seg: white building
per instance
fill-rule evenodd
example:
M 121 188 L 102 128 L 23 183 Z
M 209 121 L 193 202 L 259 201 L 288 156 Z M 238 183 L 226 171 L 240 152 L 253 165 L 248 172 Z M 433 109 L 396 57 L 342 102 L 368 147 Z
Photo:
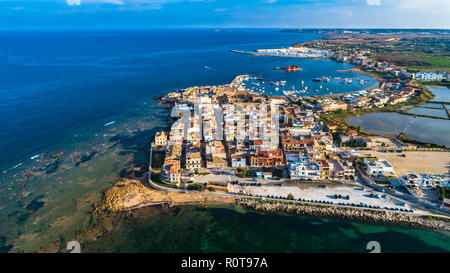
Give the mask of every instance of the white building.
M 387 161 L 385 160 L 375 160 L 367 159 L 368 158 L 364 159 L 364 162 L 367 167 L 367 173 L 372 176 L 394 176 L 395 174 L 393 166 Z
M 289 170 L 291 179 L 296 180 L 305 179 L 318 180 L 320 175 L 320 170 L 318 164 L 314 162 L 310 162 L 298 161 L 289 164 Z
M 445 78 L 447 78 L 447 74 L 442 73 L 438 72 L 421 72 L 417 73 L 414 73 L 413 76 L 414 79 L 424 81 L 437 80 L 441 80 Z
M 186 169 L 189 170 L 197 170 L 201 168 L 202 162 L 201 156 L 199 152 L 191 152 L 193 153 L 188 153 L 186 156 Z
M 233 168 L 241 167 L 245 167 L 246 165 L 246 159 L 245 155 L 232 155 L 231 158 L 231 164 Z
M 422 174 L 407 173 L 409 174 L 405 174 L 398 178 L 401 182 L 408 186 L 428 189 L 430 188 L 443 187 L 447 187 L 448 185 L 448 179 L 444 179 L 440 176 L 436 175 Z

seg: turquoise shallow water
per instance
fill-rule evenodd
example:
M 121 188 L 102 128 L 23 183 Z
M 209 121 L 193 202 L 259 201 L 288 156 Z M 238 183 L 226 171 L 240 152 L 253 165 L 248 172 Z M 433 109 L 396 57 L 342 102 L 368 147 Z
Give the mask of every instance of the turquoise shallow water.
M 366 249 L 368 241 L 379 241 L 382 253 L 446 252 L 450 251 L 450 238 L 448 234 L 422 230 L 370 224 L 344 220 L 270 213 L 259 213 L 230 205 L 218 207 L 184 207 L 172 209 L 162 209 L 157 213 L 153 212 L 147 218 L 143 212 L 137 219 L 124 220 L 118 231 L 84 246 L 85 251 L 91 252 L 250 252 L 335 253 L 343 252 L 358 253 L 366 253 L 370 251 Z
M 297 84 L 302 80 L 312 84 L 311 79 L 325 75 L 338 75 L 342 77 L 366 77 L 336 70 L 348 69 L 352 66 L 329 61 L 265 57 L 261 58 L 232 53 L 228 49 L 246 49 L 283 47 L 299 42 L 318 38 L 310 34 L 281 33 L 273 30 L 250 30 L 238 29 L 216 32 L 204 30 L 86 31 L 0 32 L 0 80 L 3 84 L 0 88 L 0 194 L 0 252 L 29 252 L 55 240 L 67 241 L 76 237 L 76 233 L 95 224 L 96 219 L 88 214 L 91 205 L 101 197 L 98 192 L 106 188 L 121 177 L 129 175 L 135 166 L 145 166 L 149 141 L 156 131 L 166 127 L 167 109 L 150 99 L 176 89 L 197 85 L 225 84 L 238 74 L 248 73 L 272 80 L 290 80 Z M 291 63 L 300 65 L 305 71 L 287 75 L 282 71 L 273 71 L 272 67 L 283 66 Z M 338 85 L 338 93 L 361 89 L 360 85 Z M 168 243 L 173 235 L 169 230 L 161 240 Z M 211 220 L 211 214 L 206 210 L 200 214 Z M 177 223 L 177 215 L 167 216 L 173 223 Z M 161 249 L 170 249 L 171 245 L 161 245 Z M 205 222 L 194 222 L 198 225 L 200 229 Z M 219 220 L 218 227 L 228 224 Z M 189 245 L 189 238 L 182 239 Z M 120 246 L 113 251 L 122 251 Z M 136 251 L 144 249 L 136 246 Z

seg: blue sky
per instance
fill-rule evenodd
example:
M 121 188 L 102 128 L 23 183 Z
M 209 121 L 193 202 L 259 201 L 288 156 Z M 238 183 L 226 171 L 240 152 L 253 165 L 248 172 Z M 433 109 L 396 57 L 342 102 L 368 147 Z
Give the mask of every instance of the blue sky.
M 0 28 L 6 29 L 25 28 L 150 28 L 173 27 L 252 27 L 299 28 L 329 27 L 346 28 L 450 28 L 450 0 L 330 0 L 326 1 L 318 0 L 0 0 Z

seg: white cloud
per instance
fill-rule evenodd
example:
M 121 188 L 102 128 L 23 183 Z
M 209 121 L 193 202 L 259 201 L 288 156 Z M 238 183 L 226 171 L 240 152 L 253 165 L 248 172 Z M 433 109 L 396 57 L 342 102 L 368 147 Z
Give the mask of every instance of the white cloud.
M 228 11 L 228 9 L 224 8 L 218 8 L 213 10 L 217 13 L 224 12 Z
M 75 5 L 79 5 L 77 6 L 81 5 L 81 0 L 66 0 L 66 3 L 71 6 Z
M 381 0 L 366 0 L 367 4 L 371 6 L 380 6 L 381 4 Z
M 121 0 L 102 0 L 103 3 L 113 4 L 117 5 L 121 5 L 125 3 Z
M 165 4 L 171 3 L 188 2 L 212 2 L 215 0 L 66 0 L 67 4 L 70 5 L 80 5 L 82 1 L 85 5 L 90 4 L 108 4 L 128 6 L 130 7 L 135 6 L 150 6 L 159 7 Z M 0 2 L 2 1 L 4 0 L 0 0 Z M 270 0 L 273 1 L 275 0 Z
M 400 0 L 399 3 L 398 7 L 402 9 L 408 10 L 429 11 L 438 11 L 442 12 L 446 11 L 449 12 L 450 10 L 450 1 L 448 0 Z

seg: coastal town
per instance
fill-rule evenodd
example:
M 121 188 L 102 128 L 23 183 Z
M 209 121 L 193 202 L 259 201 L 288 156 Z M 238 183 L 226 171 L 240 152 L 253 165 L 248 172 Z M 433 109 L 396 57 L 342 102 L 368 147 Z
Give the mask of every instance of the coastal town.
M 96 253 L 116 253 L 145 262 L 145 269 L 161 268 L 170 272 L 285 272 L 323 263 L 325 253 L 338 261 L 327 263 L 334 269 L 342 264 L 344 255 L 359 253 L 358 258 L 379 259 L 381 255 L 450 253 L 450 0 L 256 0 L 250 1 L 188 0 L 42 0 L 34 1 L 0 0 L 1 24 L 0 147 L 0 252 L 45 258 L 41 253 L 59 253 L 58 257 L 86 257 Z
M 449 176 L 448 169 L 448 148 L 420 144 L 401 139 L 370 135 L 337 119 L 336 115 L 351 112 L 383 111 L 387 109 L 401 112 L 401 107 L 427 102 L 432 96 L 417 82 L 423 80 L 441 80 L 447 78 L 448 73 L 411 73 L 390 64 L 369 60 L 367 50 L 354 50 L 350 52 L 319 52 L 337 61 L 352 63 L 355 67 L 350 72 L 378 75 L 378 85 L 364 90 L 343 94 L 302 97 L 291 94 L 283 96 L 271 96 L 246 89 L 246 82 L 253 77 L 249 75 L 238 75 L 228 84 L 216 86 L 197 86 L 171 92 L 158 100 L 172 107 L 170 129 L 158 132 L 153 139 L 150 152 L 149 181 L 152 187 L 164 190 L 195 191 L 265 200 L 281 199 L 322 204 L 424 214 L 431 212 L 444 216 L 449 214 L 450 201 L 448 197 Z M 295 54 L 292 50 L 264 50 L 257 53 Z M 422 168 L 414 164 L 422 164 Z

